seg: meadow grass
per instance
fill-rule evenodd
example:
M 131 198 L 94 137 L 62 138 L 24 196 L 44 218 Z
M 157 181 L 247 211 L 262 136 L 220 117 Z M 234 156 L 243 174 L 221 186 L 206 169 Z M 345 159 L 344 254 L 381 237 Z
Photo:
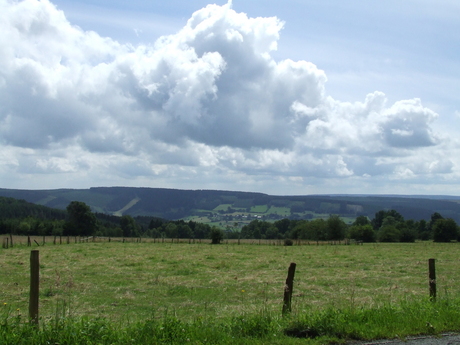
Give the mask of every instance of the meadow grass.
M 290 208 L 284 207 L 271 206 L 266 212 L 268 214 L 276 214 L 282 216 L 286 216 L 286 217 L 290 215 Z
M 268 205 L 255 205 L 257 206 L 252 206 L 250 210 L 251 213 L 266 213 L 268 209 Z
M 220 211 L 226 211 L 229 209 L 227 208 L 232 208 L 232 204 L 221 204 L 219 205 L 212 210 L 217 212 Z
M 284 333 L 318 335 L 317 342 L 341 339 L 369 339 L 435 333 L 460 329 L 460 261 L 457 254 L 458 244 L 442 244 L 427 242 L 408 244 L 323 245 L 283 246 L 248 244 L 225 244 L 221 245 L 174 243 L 164 243 L 84 243 L 40 246 L 40 298 L 41 334 L 73 333 L 75 328 L 98 337 L 124 339 L 133 333 L 179 343 L 185 339 L 206 343 L 244 343 L 247 336 L 263 343 L 295 343 L 299 340 L 287 337 Z M 3 335 L 34 334 L 21 320 L 27 320 L 30 247 L 16 246 L 8 249 L 0 249 L 0 301 L 3 305 L 0 319 Z M 291 316 L 281 317 L 283 288 L 290 262 L 297 262 Z M 428 258 L 436 258 L 438 293 L 438 303 L 430 303 L 428 296 Z

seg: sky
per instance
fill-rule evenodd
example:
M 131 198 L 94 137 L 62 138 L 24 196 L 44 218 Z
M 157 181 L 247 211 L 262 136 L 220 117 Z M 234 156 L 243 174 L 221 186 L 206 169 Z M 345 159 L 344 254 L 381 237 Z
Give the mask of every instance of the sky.
M 85 188 L 101 186 L 153 187 L 187 189 L 210 189 L 259 192 L 275 195 L 360 194 L 460 195 L 460 20 L 460 3 L 456 0 L 382 0 L 370 1 L 354 0 L 218 1 L 214 3 L 198 0 L 143 1 L 59 0 L 0 0 L 0 188 L 30 189 Z

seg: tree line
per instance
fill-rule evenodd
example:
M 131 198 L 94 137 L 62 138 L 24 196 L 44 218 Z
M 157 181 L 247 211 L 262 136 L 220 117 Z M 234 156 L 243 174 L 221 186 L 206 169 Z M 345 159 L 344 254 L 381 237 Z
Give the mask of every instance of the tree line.
M 406 219 L 395 210 L 382 210 L 377 212 L 372 220 L 365 216 L 359 216 L 351 225 L 347 225 L 338 215 L 331 215 L 326 219 L 301 220 L 283 219 L 272 222 L 256 219 L 239 229 L 237 224 L 224 230 L 207 224 L 184 220 L 170 221 L 161 218 L 124 216 L 120 217 L 92 212 L 89 206 L 83 202 L 73 201 L 68 205 L 66 210 L 56 210 L 11 198 L 0 198 L 0 234 L 63 236 L 147 237 L 156 238 L 188 238 L 203 239 L 210 238 L 214 243 L 218 243 L 223 239 L 281 239 L 321 241 L 336 241 L 346 239 L 367 242 L 413 242 L 417 240 L 433 240 L 437 242 L 447 242 L 459 239 L 459 227 L 453 219 L 444 217 L 438 213 L 434 213 L 429 221 Z
M 449 218 L 445 219 L 441 214 L 435 212 L 429 221 L 424 220 L 416 221 L 411 219 L 407 220 L 395 210 L 382 210 L 377 212 L 372 220 L 365 216 L 359 216 L 351 225 L 347 225 L 338 215 L 330 215 L 328 219 L 298 220 L 281 219 L 272 223 L 256 219 L 241 229 L 241 238 L 280 239 L 297 239 L 317 241 L 336 241 L 348 239 L 365 242 L 414 242 L 418 240 L 432 240 L 436 242 L 448 242 L 460 239 L 459 227 L 453 219 Z
M 85 202 L 73 201 L 67 206 L 66 211 L 60 210 L 53 210 L 57 212 L 45 212 L 53 209 L 29 203 L 23 200 L 0 197 L 0 234 L 47 236 L 89 236 L 122 237 L 187 238 L 205 239 L 209 238 L 218 244 L 224 237 L 224 233 L 220 228 L 206 224 L 191 221 L 187 222 L 181 220 L 173 221 L 152 217 L 134 217 L 126 215 L 120 217 L 92 212 L 90 207 Z

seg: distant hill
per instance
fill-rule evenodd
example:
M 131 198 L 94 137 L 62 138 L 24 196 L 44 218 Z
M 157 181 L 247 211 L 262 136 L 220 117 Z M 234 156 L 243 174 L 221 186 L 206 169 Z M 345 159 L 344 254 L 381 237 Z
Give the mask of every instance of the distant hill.
M 113 215 L 123 215 L 157 217 L 173 220 L 178 219 L 193 219 L 206 222 L 246 222 L 253 218 L 272 219 L 311 219 L 335 214 L 352 219 L 360 215 L 364 215 L 372 219 L 377 211 L 388 209 L 395 209 L 407 219 L 428 220 L 434 212 L 438 212 L 446 218 L 451 218 L 460 223 L 460 197 L 444 196 L 408 196 L 386 195 L 319 195 L 297 196 L 273 196 L 261 193 L 209 190 L 185 190 L 158 188 L 104 187 L 96 187 L 88 189 L 22 190 L 12 189 L 0 189 L 0 196 L 22 199 L 35 204 L 64 210 L 71 201 L 82 201 L 89 205 L 93 211 Z
M 4 197 L 0 196 L 0 219 L 23 219 L 29 217 L 45 220 L 43 219 L 53 220 L 51 219 L 60 220 L 65 220 L 67 213 L 65 211 L 31 203 L 26 201 L 22 199 L 19 200 L 14 198 L 8 197 Z

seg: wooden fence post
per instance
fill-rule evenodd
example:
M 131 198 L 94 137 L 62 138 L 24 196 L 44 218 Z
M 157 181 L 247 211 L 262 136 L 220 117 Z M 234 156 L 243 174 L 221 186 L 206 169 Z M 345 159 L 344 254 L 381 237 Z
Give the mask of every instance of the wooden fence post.
M 430 296 L 430 300 L 435 301 L 436 299 L 436 278 L 435 263 L 435 259 L 431 258 L 428 262 L 429 266 L 429 284 Z
M 39 317 L 38 319 L 39 311 L 39 250 L 32 250 L 30 257 L 30 288 L 29 311 L 29 316 L 30 322 L 38 326 Z
M 289 268 L 284 290 L 284 298 L 283 303 L 282 314 L 285 315 L 291 312 L 291 306 L 293 287 L 294 278 L 296 266 L 296 263 L 291 263 Z

